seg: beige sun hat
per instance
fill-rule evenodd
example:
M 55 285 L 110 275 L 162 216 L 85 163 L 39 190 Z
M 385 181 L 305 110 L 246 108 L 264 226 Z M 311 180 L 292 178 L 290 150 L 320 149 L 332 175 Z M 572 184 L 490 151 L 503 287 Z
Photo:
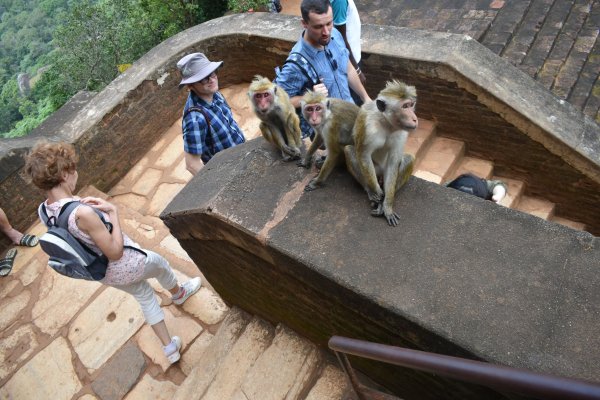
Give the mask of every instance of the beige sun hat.
M 202 53 L 193 53 L 185 56 L 177 62 L 177 66 L 182 75 L 182 79 L 179 85 L 180 88 L 184 85 L 197 82 L 209 76 L 213 72 L 223 65 L 223 61 L 212 62 Z

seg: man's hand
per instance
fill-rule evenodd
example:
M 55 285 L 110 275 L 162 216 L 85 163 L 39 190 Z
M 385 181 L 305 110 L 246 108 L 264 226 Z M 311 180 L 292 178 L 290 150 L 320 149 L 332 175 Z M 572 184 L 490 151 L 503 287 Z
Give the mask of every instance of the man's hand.
M 318 84 L 313 86 L 313 91 L 317 93 L 323 94 L 326 97 L 328 97 L 328 92 L 327 88 L 324 84 L 324 83 L 320 83 Z M 322 82 L 322 80 L 320 81 Z

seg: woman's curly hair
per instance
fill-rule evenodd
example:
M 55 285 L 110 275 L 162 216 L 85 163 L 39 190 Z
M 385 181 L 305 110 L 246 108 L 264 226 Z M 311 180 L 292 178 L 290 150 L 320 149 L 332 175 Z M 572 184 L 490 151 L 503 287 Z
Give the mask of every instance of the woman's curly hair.
M 62 177 L 64 172 L 74 172 L 78 161 L 78 157 L 73 146 L 64 142 L 54 143 L 42 142 L 35 145 L 26 157 L 25 172 L 30 176 L 33 183 L 39 188 L 43 190 L 49 190 L 57 186 L 63 181 Z

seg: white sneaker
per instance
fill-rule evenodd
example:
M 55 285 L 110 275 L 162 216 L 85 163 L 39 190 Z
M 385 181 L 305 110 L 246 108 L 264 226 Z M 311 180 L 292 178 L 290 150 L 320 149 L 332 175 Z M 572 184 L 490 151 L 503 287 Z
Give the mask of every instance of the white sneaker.
M 192 279 L 185 282 L 181 285 L 184 291 L 183 295 L 182 295 L 176 299 L 172 298 L 173 303 L 177 305 L 181 305 L 192 295 L 198 291 L 201 285 L 201 277 L 197 277 Z
M 175 344 L 176 350 L 169 354 L 167 354 L 165 349 L 165 355 L 171 364 L 175 363 L 180 360 L 180 354 L 179 350 L 180 350 L 182 346 L 182 342 L 180 338 L 177 336 L 173 336 L 171 342 Z

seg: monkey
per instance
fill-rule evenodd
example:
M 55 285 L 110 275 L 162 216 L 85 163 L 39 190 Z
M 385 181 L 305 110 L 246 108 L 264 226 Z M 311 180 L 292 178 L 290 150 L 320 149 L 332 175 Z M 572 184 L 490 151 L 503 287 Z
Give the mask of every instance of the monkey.
M 372 208 L 371 215 L 376 216 L 384 216 L 390 226 L 397 226 L 399 222 L 399 217 L 393 210 L 396 191 L 406 183 L 412 173 L 414 164 L 414 157 L 409 154 L 404 154 L 404 148 L 409 132 L 416 129 L 418 125 L 418 121 L 415 111 L 417 97 L 416 88 L 399 81 L 388 81 L 384 89 L 380 91 L 375 101 L 363 104 L 356 120 L 353 131 L 354 145 L 344 147 L 347 169 L 367 192 Z M 383 190 L 380 185 L 378 178 L 382 178 Z
M 344 146 L 354 143 L 352 137 L 352 130 L 360 108 L 355 104 L 336 98 L 328 98 L 323 94 L 308 90 L 301 100 L 301 107 L 302 113 L 307 122 L 314 128 L 316 135 L 304 158 L 298 165 L 306 168 L 310 167 L 314 153 L 324 142 L 327 150 L 327 156 L 317 177 L 313 178 L 303 190 L 308 191 L 314 190 L 325 181 L 333 169 L 344 157 Z
M 273 83 L 267 78 L 256 75 L 249 87 L 248 96 L 253 107 L 254 112 L 261 122 L 259 127 L 264 138 L 276 146 L 281 152 L 284 161 L 296 160 L 300 158 L 302 142 L 299 118 L 294 109 L 285 90 Z

